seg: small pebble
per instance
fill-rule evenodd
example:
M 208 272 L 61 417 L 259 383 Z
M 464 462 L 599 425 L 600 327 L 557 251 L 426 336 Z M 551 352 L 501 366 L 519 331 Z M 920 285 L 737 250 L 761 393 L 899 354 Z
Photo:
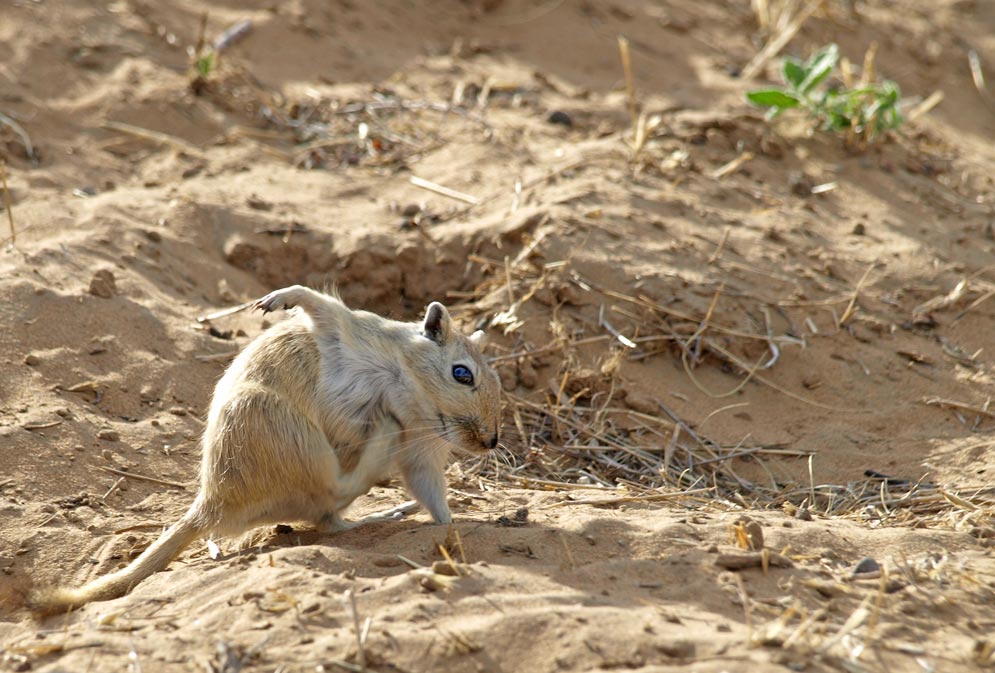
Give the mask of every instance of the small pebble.
M 103 429 L 98 432 L 97 437 L 102 440 L 107 441 L 111 441 L 115 442 L 120 440 L 120 435 L 117 431 L 110 429 Z
M 641 392 L 637 392 L 629 390 L 626 394 L 624 402 L 626 406 L 638 412 L 646 414 L 655 414 L 659 413 L 659 407 L 654 398 L 650 395 Z
M 752 551 L 758 551 L 764 548 L 764 540 L 763 529 L 761 524 L 745 516 L 739 518 L 735 523 L 741 527 L 746 539 L 747 548 Z
M 695 643 L 689 640 L 682 639 L 669 642 L 661 642 L 656 644 L 656 648 L 666 656 L 677 659 L 691 659 L 695 657 L 696 653 L 696 647 Z
M 95 296 L 103 298 L 111 298 L 116 292 L 116 287 L 115 278 L 113 272 L 108 269 L 100 269 L 94 273 L 89 286 L 89 293 Z
M 792 193 L 799 196 L 810 196 L 812 188 L 812 180 L 802 172 L 798 171 L 791 171 L 788 177 L 788 183 Z
M 521 384 L 527 388 L 532 389 L 536 387 L 537 383 L 537 374 L 532 363 L 527 358 L 518 364 L 518 379 Z
M 566 113 L 559 110 L 554 110 L 547 117 L 547 122 L 554 124 L 561 125 L 572 129 L 573 123 L 572 118 Z
M 40 358 L 36 355 L 32 353 L 25 356 L 23 360 L 24 364 L 31 366 L 37 366 L 41 362 Z
M 865 235 L 866 231 L 866 226 L 862 223 L 857 223 L 852 230 L 852 234 L 856 235 L 861 236 Z
M 254 195 L 247 198 L 247 205 L 254 210 L 267 211 L 271 211 L 273 207 L 272 204 Z
M 870 574 L 871 573 L 880 572 L 881 568 L 879 563 L 875 560 L 873 558 L 867 557 L 858 562 L 853 571 L 854 575 Z

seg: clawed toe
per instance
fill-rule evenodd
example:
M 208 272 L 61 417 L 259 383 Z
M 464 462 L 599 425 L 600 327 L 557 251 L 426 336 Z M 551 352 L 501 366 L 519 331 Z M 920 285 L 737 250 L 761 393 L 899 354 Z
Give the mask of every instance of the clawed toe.
M 264 313 L 268 313 L 281 308 L 280 303 L 281 301 L 280 292 L 275 292 L 269 294 L 255 302 L 252 306 L 253 310 L 260 310 Z M 282 309 L 289 309 L 294 305 L 284 301 L 282 305 Z

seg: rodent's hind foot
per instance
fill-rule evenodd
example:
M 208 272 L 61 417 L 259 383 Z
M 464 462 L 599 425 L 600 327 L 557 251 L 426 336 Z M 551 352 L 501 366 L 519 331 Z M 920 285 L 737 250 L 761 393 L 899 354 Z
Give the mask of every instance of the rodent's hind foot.
M 342 518 L 336 513 L 332 513 L 325 516 L 317 523 L 317 530 L 322 533 L 334 533 L 352 529 L 366 524 L 400 520 L 409 514 L 420 509 L 420 505 L 415 501 L 408 501 L 390 509 L 370 515 L 354 521 L 348 521 Z
M 412 499 L 385 511 L 373 514 L 359 521 L 366 523 L 380 521 L 392 521 L 401 519 L 407 515 L 420 509 L 420 504 Z

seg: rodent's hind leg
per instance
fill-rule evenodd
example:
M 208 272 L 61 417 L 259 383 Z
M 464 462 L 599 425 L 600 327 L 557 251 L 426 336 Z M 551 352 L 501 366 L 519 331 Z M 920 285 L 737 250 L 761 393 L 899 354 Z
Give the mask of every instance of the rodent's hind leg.
M 333 533 L 351 529 L 367 524 L 398 520 L 420 508 L 419 502 L 413 501 L 408 501 L 390 509 L 370 515 L 354 521 L 348 521 L 344 519 L 336 512 L 325 515 L 318 523 L 317 530 L 323 533 Z

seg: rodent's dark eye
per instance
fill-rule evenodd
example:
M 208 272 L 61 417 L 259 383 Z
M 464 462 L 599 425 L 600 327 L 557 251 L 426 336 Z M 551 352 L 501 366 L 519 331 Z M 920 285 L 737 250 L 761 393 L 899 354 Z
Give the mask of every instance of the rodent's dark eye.
M 452 370 L 452 373 L 454 380 L 463 385 L 471 386 L 474 382 L 473 374 L 468 368 L 462 365 L 455 365 Z

